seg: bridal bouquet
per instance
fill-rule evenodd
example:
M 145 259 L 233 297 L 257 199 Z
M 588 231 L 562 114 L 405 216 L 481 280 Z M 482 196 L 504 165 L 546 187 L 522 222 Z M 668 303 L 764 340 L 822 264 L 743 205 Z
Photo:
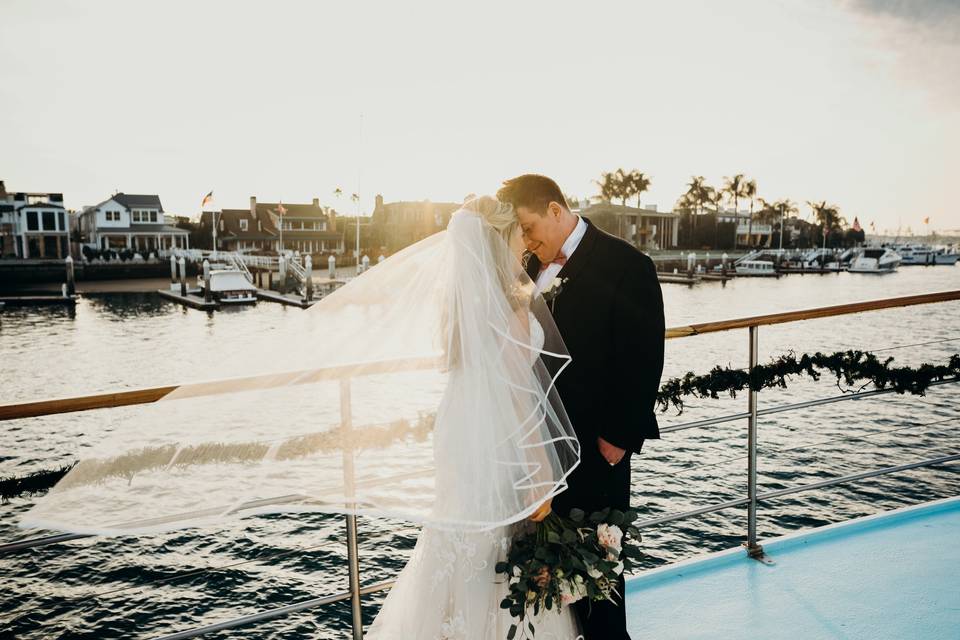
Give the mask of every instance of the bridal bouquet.
M 535 616 L 542 610 L 550 610 L 572 604 L 586 597 L 590 601 L 611 600 L 616 591 L 617 582 L 622 573 L 633 569 L 633 561 L 641 557 L 639 531 L 632 523 L 639 517 L 635 510 L 620 511 L 607 508 L 587 516 L 582 510 L 573 509 L 567 519 L 552 512 L 533 529 L 514 538 L 506 560 L 496 564 L 496 572 L 507 575 L 510 593 L 500 604 L 501 609 L 508 609 L 517 622 L 510 627 L 506 640 L 514 640 L 519 629 L 529 630 L 531 636 L 536 635 L 533 622 L 525 621 L 530 612 Z

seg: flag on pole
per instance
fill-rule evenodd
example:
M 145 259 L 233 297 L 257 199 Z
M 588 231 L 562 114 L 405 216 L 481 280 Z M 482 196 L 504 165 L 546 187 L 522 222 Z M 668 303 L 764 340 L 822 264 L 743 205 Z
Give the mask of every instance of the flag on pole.
M 202 209 L 203 208 L 213 201 L 213 191 L 211 191 L 202 199 L 201 208 Z
M 925 217 L 923 221 L 924 224 L 929 224 L 930 219 L 929 217 Z
M 872 231 L 875 231 L 875 224 L 874 222 L 870 222 L 870 225 L 869 225 Z
M 278 214 L 278 215 L 283 216 L 287 211 L 283 206 L 281 201 L 278 205 L 276 210 Z

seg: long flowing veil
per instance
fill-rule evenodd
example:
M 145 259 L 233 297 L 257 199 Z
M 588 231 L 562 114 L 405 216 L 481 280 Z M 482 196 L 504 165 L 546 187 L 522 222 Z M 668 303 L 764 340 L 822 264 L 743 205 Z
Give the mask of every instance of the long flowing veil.
M 145 533 L 202 525 L 223 519 L 277 511 L 321 511 L 392 517 L 448 528 L 483 530 L 527 518 L 545 499 L 565 489 L 565 479 L 579 461 L 579 445 L 553 384 L 569 358 L 545 304 L 500 235 L 468 203 L 453 215 L 448 228 L 397 253 L 315 304 L 310 310 L 287 315 L 281 324 L 258 335 L 221 337 L 223 358 L 214 381 L 183 384 L 159 401 L 120 412 L 102 411 L 105 438 L 86 452 L 76 466 L 21 519 L 21 526 L 106 535 Z

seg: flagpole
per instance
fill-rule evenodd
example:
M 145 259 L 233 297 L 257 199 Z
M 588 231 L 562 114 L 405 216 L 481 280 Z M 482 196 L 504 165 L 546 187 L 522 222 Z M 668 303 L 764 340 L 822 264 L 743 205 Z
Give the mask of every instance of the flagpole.
M 356 219 L 356 249 L 355 253 L 356 261 L 356 274 L 359 275 L 361 267 L 360 260 L 360 235 L 359 231 L 360 223 L 359 219 L 360 201 L 360 196 L 362 153 L 363 116 L 361 112 L 360 116 L 359 139 L 358 148 L 359 146 L 358 163 L 357 190 L 357 195 L 355 211 Z

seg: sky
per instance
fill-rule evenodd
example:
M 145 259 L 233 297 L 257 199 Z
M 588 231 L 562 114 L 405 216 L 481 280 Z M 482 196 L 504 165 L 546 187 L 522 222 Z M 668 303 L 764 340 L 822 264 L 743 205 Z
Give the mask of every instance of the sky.
M 215 208 L 244 208 L 253 194 L 263 201 L 308 202 L 314 197 L 348 215 L 355 211 L 348 194 L 359 191 L 361 212 L 371 211 L 376 193 L 386 200 L 460 201 L 467 193 L 493 193 L 504 179 L 530 171 L 552 176 L 566 193 L 583 198 L 596 195 L 600 173 L 620 168 L 642 170 L 653 182 L 641 202 L 670 210 L 692 175 L 703 175 L 712 186 L 738 172 L 756 180 L 762 198 L 791 198 L 808 214 L 807 200 L 835 203 L 849 220 L 882 229 L 960 230 L 960 212 L 954 187 L 960 150 L 960 5 L 954 0 L 765 0 L 642 2 L 319 2 L 166 2 L 1 0 L 0 13 L 0 176 L 8 190 L 62 192 L 70 209 L 98 203 L 116 192 L 159 194 L 167 213 L 197 216 L 202 196 L 213 189 Z M 339 187 L 347 194 L 340 202 L 332 194 Z

